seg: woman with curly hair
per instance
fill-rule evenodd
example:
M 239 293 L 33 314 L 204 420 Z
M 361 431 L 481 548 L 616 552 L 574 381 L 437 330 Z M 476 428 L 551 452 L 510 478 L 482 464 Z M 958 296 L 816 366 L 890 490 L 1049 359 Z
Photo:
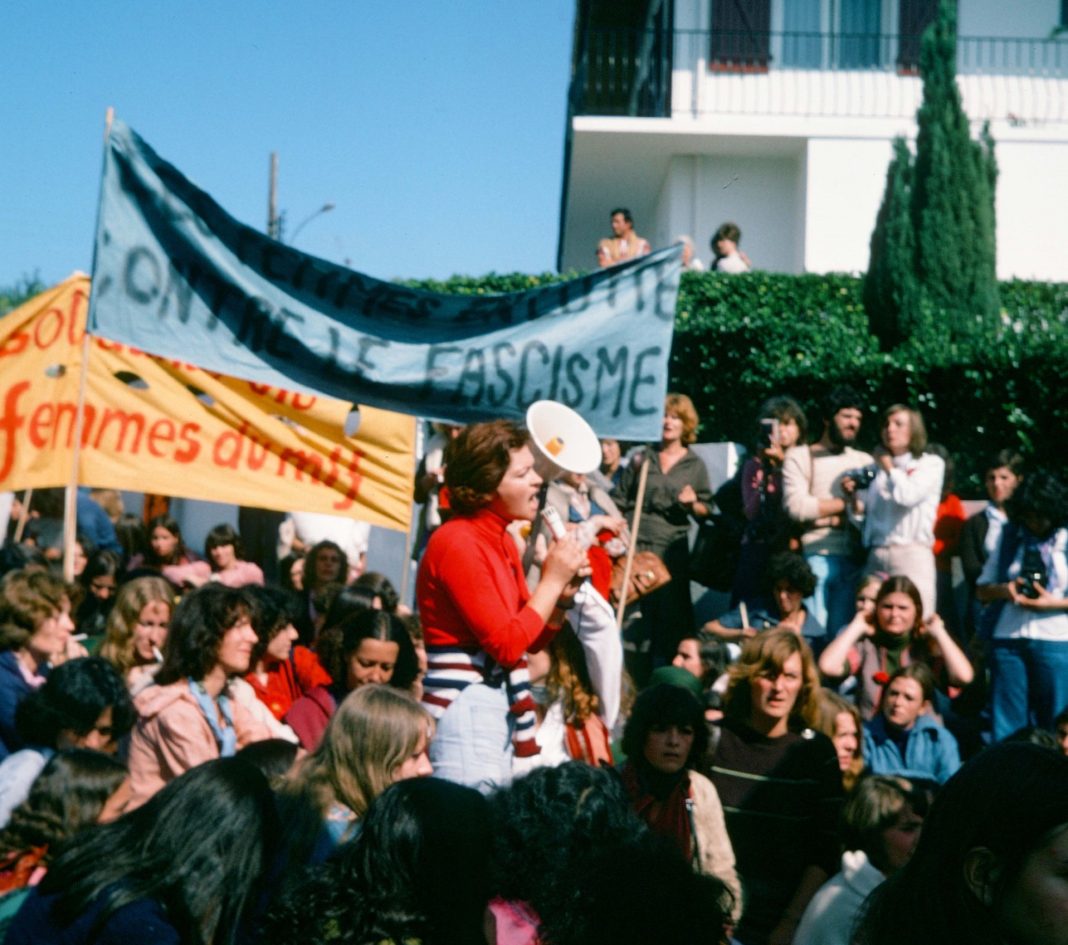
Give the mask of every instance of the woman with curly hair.
M 486 940 L 483 923 L 490 892 L 490 816 L 487 802 L 477 791 L 435 778 L 419 778 L 395 783 L 371 804 L 359 835 L 274 907 L 266 922 L 267 940 L 275 945 L 320 945 L 365 945 L 369 943 L 425 943 L 429 945 L 482 945 Z
M 996 741 L 1033 722 L 1046 729 L 1053 729 L 1055 715 L 1068 704 L 1068 488 L 1061 478 L 1047 471 L 1037 471 L 1025 478 L 1006 504 L 1010 522 L 1002 528 L 997 547 L 987 561 L 977 583 L 977 597 L 988 604 L 980 619 L 984 635 L 992 641 L 990 657 L 993 734 Z
M 673 842 L 651 834 L 632 809 L 617 773 L 572 762 L 553 768 L 540 768 L 492 796 L 496 898 L 490 904 L 498 942 L 550 942 L 554 945 L 637 945 L 657 941 L 683 945 L 719 945 L 726 940 L 724 927 L 729 920 L 731 895 L 722 881 L 695 873 Z
M 171 782 L 145 805 L 115 821 L 75 837 L 53 861 L 43 881 L 32 892 L 10 928 L 6 945 L 102 945 L 106 943 L 151 942 L 155 945 L 234 945 L 239 939 L 273 859 L 280 828 L 272 794 L 264 775 L 246 760 L 225 757 L 203 764 Z
M 163 578 L 147 576 L 133 579 L 122 586 L 108 619 L 105 638 L 98 654 L 110 662 L 123 676 L 132 695 L 135 695 L 152 683 L 159 668 L 162 654 L 161 650 L 167 637 L 175 593 L 172 585 Z
M 292 704 L 284 719 L 297 735 L 303 747 L 310 751 L 315 749 L 337 707 L 347 694 L 367 684 L 386 684 L 396 689 L 408 691 L 417 678 L 419 667 L 413 643 L 404 623 L 399 617 L 380 610 L 362 610 L 353 613 L 323 633 L 316 648 L 319 662 L 331 680 L 329 684 L 315 686 Z
M 711 777 L 727 814 L 726 820 L 742 886 L 744 909 L 736 934 L 747 945 L 788 945 L 811 895 L 838 869 L 837 817 L 843 794 L 840 771 L 834 747 L 828 737 L 813 730 L 819 719 L 819 680 L 811 650 L 799 636 L 788 630 L 770 630 L 745 642 L 740 658 L 731 668 L 720 738 L 711 759 Z
M 43 876 L 51 855 L 59 844 L 97 822 L 105 812 L 106 805 L 119 791 L 127 777 L 126 766 L 111 756 L 91 749 L 69 749 L 53 755 L 33 784 L 28 796 L 13 812 L 9 823 L 0 833 L 0 895 L 37 883 Z
M 535 737 L 536 717 L 525 653 L 541 651 L 561 629 L 565 617 L 559 605 L 568 606 L 579 588 L 573 580 L 585 567 L 586 553 L 570 536 L 553 542 L 542 565 L 541 575 L 532 592 L 527 586 L 518 549 L 507 527 L 513 522 L 534 520 L 542 478 L 536 473 L 527 431 L 504 420 L 467 426 L 449 445 L 445 473 L 453 515 L 432 533 L 419 568 L 416 590 L 428 657 L 422 700 L 439 724 L 431 758 L 442 776 L 461 783 L 488 787 L 509 782 L 516 759 L 529 761 L 540 753 Z
M 409 696 L 383 685 L 368 685 L 348 693 L 331 719 L 316 750 L 304 760 L 288 793 L 304 796 L 321 815 L 334 845 L 351 837 L 372 801 L 392 783 L 408 778 L 429 776 L 432 772 L 428 752 L 433 726 L 428 713 Z
M 229 678 L 247 673 L 257 637 L 250 623 L 251 603 L 241 590 L 211 583 L 186 595 L 176 609 L 163 651 L 163 662 L 156 676 L 156 685 L 144 690 L 134 699 L 139 717 L 128 752 L 132 791 L 131 808 L 141 805 L 178 775 L 213 758 L 232 756 L 244 744 L 270 737 L 270 732 L 229 695 Z
M 295 623 L 301 644 L 308 646 L 314 645 L 320 632 L 324 627 L 325 617 L 336 594 L 344 587 L 349 567 L 348 557 L 338 544 L 330 540 L 323 540 L 314 545 L 304 559 L 301 582 L 301 602 Z

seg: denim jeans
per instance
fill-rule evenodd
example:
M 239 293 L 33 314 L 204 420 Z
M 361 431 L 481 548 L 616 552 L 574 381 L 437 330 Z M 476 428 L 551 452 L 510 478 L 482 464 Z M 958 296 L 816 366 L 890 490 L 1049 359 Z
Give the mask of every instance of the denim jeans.
M 855 612 L 856 585 L 860 574 L 860 569 L 849 556 L 837 555 L 806 555 L 805 559 L 816 577 L 817 584 L 812 596 L 805 601 L 806 608 L 825 628 L 827 641 L 833 639 L 845 625 L 851 621 Z
M 1027 639 L 993 640 L 990 658 L 991 680 L 991 707 L 993 719 L 993 739 L 998 742 L 1024 726 L 1035 725 L 1052 730 L 1054 717 L 1068 705 L 1068 642 L 1055 642 Z
M 513 754 L 511 717 L 504 687 L 495 688 L 482 684 L 472 684 L 462 691 L 439 720 L 428 754 L 436 776 L 488 793 L 496 787 L 505 786 L 511 782 Z

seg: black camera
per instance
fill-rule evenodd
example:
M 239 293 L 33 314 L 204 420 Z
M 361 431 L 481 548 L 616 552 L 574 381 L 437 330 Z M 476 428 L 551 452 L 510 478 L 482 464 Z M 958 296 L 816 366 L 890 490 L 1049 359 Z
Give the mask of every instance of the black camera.
M 878 472 L 878 467 L 874 465 L 868 465 L 847 471 L 844 475 L 845 478 L 850 478 L 855 482 L 857 490 L 864 489 L 871 485 Z
M 1045 587 L 1048 577 L 1046 566 L 1038 549 L 1034 547 L 1025 547 L 1020 573 L 1017 579 L 1017 590 L 1021 596 L 1031 599 L 1039 598 L 1039 592 L 1035 586 Z

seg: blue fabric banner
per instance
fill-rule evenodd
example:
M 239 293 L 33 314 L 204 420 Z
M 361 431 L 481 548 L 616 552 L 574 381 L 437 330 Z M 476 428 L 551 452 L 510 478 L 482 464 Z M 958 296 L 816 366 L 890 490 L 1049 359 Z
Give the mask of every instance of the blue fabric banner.
M 149 352 L 243 379 L 461 424 L 496 417 L 522 418 L 531 401 L 554 399 L 578 410 L 599 435 L 636 440 L 659 439 L 681 262 L 681 245 L 558 284 L 507 295 L 465 296 L 426 293 L 375 279 L 290 248 L 233 219 L 216 202 L 160 157 L 130 128 L 116 120 L 107 143 L 95 253 L 89 331 Z

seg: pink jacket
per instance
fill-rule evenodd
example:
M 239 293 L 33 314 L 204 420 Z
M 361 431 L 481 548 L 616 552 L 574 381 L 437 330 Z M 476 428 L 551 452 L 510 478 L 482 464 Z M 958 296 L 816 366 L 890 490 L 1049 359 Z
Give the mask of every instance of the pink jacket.
M 132 798 L 126 808 L 131 810 L 143 804 L 168 782 L 188 770 L 202 763 L 219 757 L 218 745 L 206 719 L 189 689 L 187 679 L 167 685 L 153 685 L 139 693 L 133 700 L 139 716 L 131 738 L 128 760 Z M 264 725 L 253 719 L 245 708 L 235 701 L 231 701 L 238 748 L 255 741 L 271 738 L 271 734 Z

